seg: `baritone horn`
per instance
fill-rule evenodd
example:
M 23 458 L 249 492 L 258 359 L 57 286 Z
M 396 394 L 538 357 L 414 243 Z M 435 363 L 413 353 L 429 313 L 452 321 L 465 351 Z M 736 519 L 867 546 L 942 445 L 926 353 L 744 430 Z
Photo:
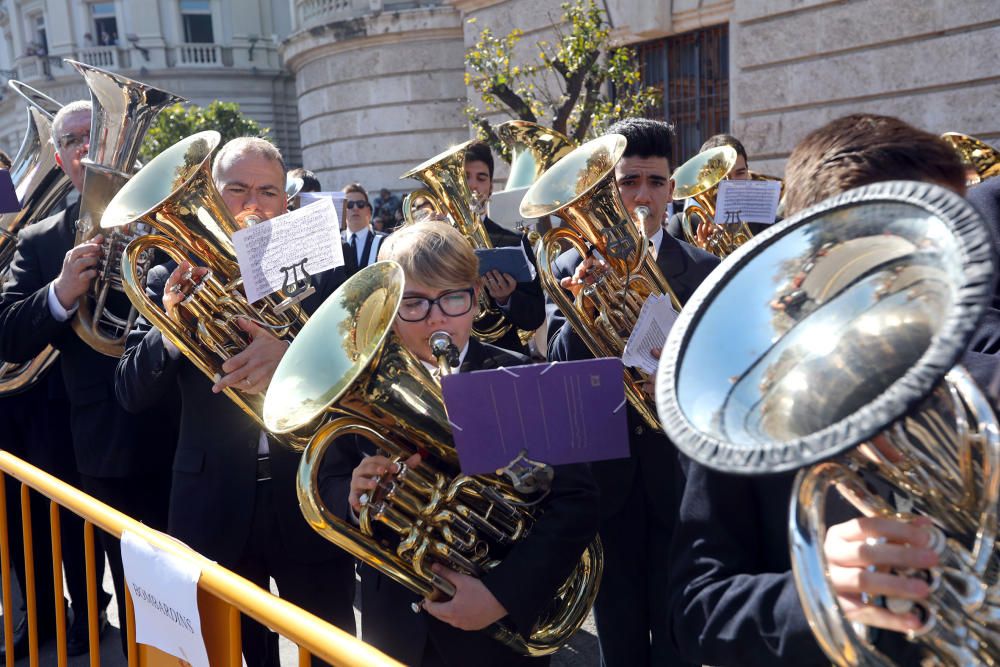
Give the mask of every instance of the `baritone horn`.
M 674 200 L 691 200 L 683 209 L 681 227 L 688 242 L 721 258 L 725 257 L 737 247 L 750 238 L 751 233 L 745 222 L 737 220 L 720 225 L 715 222 L 717 197 L 719 184 L 728 177 L 735 165 L 738 157 L 735 149 L 730 146 L 719 146 L 702 151 L 677 168 L 671 177 L 674 182 Z
M 159 112 L 166 107 L 186 100 L 171 93 L 83 63 L 67 60 L 83 77 L 90 91 L 92 107 L 91 134 L 88 156 L 84 161 L 84 180 L 74 246 L 85 243 L 102 233 L 101 220 L 105 207 L 133 173 L 144 136 Z M 150 231 L 144 222 L 104 231 L 101 257 L 96 268 L 98 272 L 87 293 L 80 298 L 72 326 L 77 335 L 92 348 L 106 355 L 118 357 L 124 352 L 125 339 L 134 325 L 137 313 L 121 295 L 123 288 L 120 270 L 122 250 L 134 238 Z M 149 258 L 140 263 L 143 271 L 148 270 Z
M 674 307 L 679 311 L 681 304 L 653 258 L 643 224 L 650 211 L 645 207 L 637 207 L 638 222 L 634 222 L 624 205 L 614 179 L 614 168 L 627 147 L 625 136 L 610 133 L 576 148 L 543 174 L 526 193 L 520 207 L 521 216 L 532 218 L 553 215 L 560 217 L 567 225 L 546 232 L 536 253 L 538 269 L 543 289 L 559 308 L 569 323 L 596 357 L 621 357 L 642 306 L 650 295 L 668 295 Z M 585 257 L 596 251 L 607 263 L 609 268 L 571 302 L 551 271 L 551 264 L 562 250 L 562 242 Z M 653 402 L 642 392 L 641 385 L 648 379 L 637 369 L 625 368 L 625 396 L 650 427 L 660 429 Z
M 929 517 L 940 564 L 917 574 L 930 583 L 930 596 L 922 601 L 889 600 L 886 607 L 899 613 L 916 613 L 923 625 L 906 636 L 924 650 L 925 664 L 954 665 L 1000 663 L 1000 585 L 997 580 L 997 518 L 1000 495 L 1000 432 L 991 402 L 957 363 L 992 298 L 996 268 L 990 231 L 971 206 L 951 191 L 929 184 L 902 181 L 873 184 L 833 197 L 767 230 L 734 253 L 697 289 L 671 330 L 662 356 L 656 385 L 659 413 L 672 442 L 694 461 L 722 472 L 750 475 L 798 471 L 792 493 L 788 531 L 794 580 L 811 629 L 829 659 L 838 665 L 896 665 L 847 621 L 831 586 L 823 547 L 827 528 L 824 508 L 830 491 L 836 490 L 863 515 L 905 519 L 918 515 Z M 739 327 L 741 343 L 719 357 L 718 339 Z M 898 509 L 870 489 L 873 480 L 903 500 Z
M 55 161 L 55 146 L 52 140 L 52 118 L 62 105 L 26 84 L 12 80 L 7 85 L 27 102 L 28 123 L 25 135 L 10 168 L 10 175 L 22 209 L 18 211 L 0 215 L 0 289 L 5 282 L 15 253 L 18 233 L 27 226 L 44 218 L 52 212 L 71 187 L 69 179 Z M 19 393 L 35 385 L 58 358 L 58 351 L 49 345 L 31 361 L 20 363 L 0 361 L 0 397 Z
M 297 478 L 297 491 L 302 512 L 312 527 L 325 538 L 418 595 L 433 599 L 451 598 L 456 592 L 452 584 L 432 571 L 434 562 L 475 577 L 482 576 L 501 560 L 508 550 L 530 532 L 541 497 L 520 495 L 509 482 L 497 475 L 468 476 L 461 472 L 440 385 L 418 359 L 405 348 L 391 329 L 404 292 L 403 270 L 396 262 L 382 261 L 360 270 L 330 296 L 302 329 L 276 369 L 264 404 L 264 419 L 269 431 L 286 433 L 323 420 L 302 456 Z M 359 527 L 349 523 L 326 505 L 318 493 L 318 477 L 325 450 L 340 436 L 362 436 L 403 467 L 392 480 L 383 480 L 362 508 Z M 588 546 L 546 612 L 526 636 L 499 622 L 486 630 L 511 649 L 527 655 L 547 655 L 562 646 L 582 624 L 596 596 L 604 559 L 598 540 Z M 401 463 L 417 452 L 423 453 L 419 468 L 407 468 Z
M 474 249 L 488 249 L 494 247 L 483 220 L 485 213 L 485 201 L 479 201 L 477 196 L 468 185 L 465 176 L 465 151 L 470 141 L 449 149 L 433 157 L 402 175 L 401 179 L 412 178 L 423 183 L 426 188 L 415 193 L 404 202 L 404 215 L 408 220 L 421 219 L 415 211 L 407 211 L 420 196 L 427 198 L 440 215 L 445 214 L 449 222 L 467 239 Z M 494 305 L 485 290 L 481 290 L 479 309 L 474 322 L 473 333 L 478 340 L 489 343 L 500 340 L 513 326 L 499 308 Z
M 178 348 L 200 370 L 215 382 L 225 374 L 221 365 L 251 342 L 235 321 L 242 316 L 268 329 L 276 336 L 290 341 L 306 321 L 306 314 L 290 299 L 281 300 L 273 294 L 252 305 L 246 299 L 232 235 L 247 223 L 232 216 L 211 178 L 211 155 L 222 139 L 218 132 L 208 131 L 191 135 L 159 154 L 121 188 L 104 210 L 101 227 L 111 230 L 140 221 L 160 233 L 137 237 L 128 244 L 121 258 L 121 275 L 125 292 L 140 314 Z M 145 293 L 142 264 L 157 249 L 179 264 L 186 261 L 209 270 L 200 280 L 192 276 L 177 288 L 185 299 L 169 314 Z M 228 386 L 223 392 L 263 428 L 263 398 Z M 281 441 L 294 448 L 304 448 L 304 444 L 291 435 Z
M 967 185 L 974 185 L 1000 174 L 1000 153 L 997 149 L 974 137 L 956 132 L 948 132 L 941 135 L 942 139 L 949 143 L 958 153 L 970 171 L 967 181 Z

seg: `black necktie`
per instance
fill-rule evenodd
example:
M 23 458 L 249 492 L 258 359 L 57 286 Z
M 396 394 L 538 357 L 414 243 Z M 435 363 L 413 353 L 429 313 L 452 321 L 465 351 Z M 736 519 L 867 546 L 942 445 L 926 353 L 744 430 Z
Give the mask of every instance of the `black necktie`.
M 350 240 L 350 245 L 353 257 L 355 261 L 356 265 L 360 266 L 360 261 L 358 260 L 357 245 L 357 241 L 356 234 L 352 233 Z

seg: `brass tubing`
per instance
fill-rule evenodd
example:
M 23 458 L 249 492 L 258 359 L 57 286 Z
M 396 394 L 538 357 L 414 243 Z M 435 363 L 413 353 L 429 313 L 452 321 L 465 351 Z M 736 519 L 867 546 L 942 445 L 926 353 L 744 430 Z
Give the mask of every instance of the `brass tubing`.
M 59 665 L 66 665 L 68 660 L 67 649 L 66 622 L 66 611 L 64 597 L 62 567 L 61 522 L 58 504 L 50 500 L 50 524 L 53 586 L 55 611 L 57 659 Z
M 20 489 L 21 510 L 25 565 L 25 584 L 27 591 L 21 591 L 26 601 L 26 610 L 28 625 L 29 647 L 29 664 L 33 667 L 38 667 L 38 644 L 37 605 L 33 551 L 33 538 L 31 526 L 30 487 L 22 482 Z

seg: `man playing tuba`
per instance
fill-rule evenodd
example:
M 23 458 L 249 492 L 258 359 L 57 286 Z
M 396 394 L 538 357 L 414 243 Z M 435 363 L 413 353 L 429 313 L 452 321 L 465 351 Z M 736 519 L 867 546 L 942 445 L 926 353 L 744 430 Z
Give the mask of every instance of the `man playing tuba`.
M 353 613 L 354 573 L 351 558 L 315 534 L 302 519 L 296 503 L 294 478 L 300 455 L 272 442 L 247 414 L 221 392 L 229 386 L 251 394 L 263 393 L 288 345 L 255 322 L 240 318 L 238 324 L 252 342 L 222 365 L 225 375 L 213 382 L 159 332 L 143 322 L 129 338 L 119 365 L 116 390 L 124 407 L 137 412 L 179 392 L 182 404 L 181 434 L 177 446 L 170 497 L 168 532 L 201 553 L 266 589 L 273 576 L 282 597 L 353 634 L 355 625 Z M 213 160 L 212 178 L 230 212 L 238 219 L 268 220 L 286 212 L 285 167 L 279 150 L 262 138 L 236 138 L 223 146 Z M 171 262 L 152 269 L 145 291 L 169 313 L 185 298 L 181 287 L 206 275 L 207 269 L 184 262 L 180 267 Z M 249 666 L 277 665 L 277 635 L 244 615 L 242 632 L 244 655 Z M 316 292 L 300 304 L 310 313 L 344 280 L 343 267 L 313 275 Z
M 60 351 L 62 376 L 70 403 L 70 428 L 83 491 L 154 528 L 165 528 L 170 463 L 176 439 L 176 405 L 167 401 L 135 414 L 127 413 L 114 398 L 114 376 L 117 360 L 94 350 L 77 336 L 70 325 L 78 299 L 90 289 L 101 254 L 101 236 L 73 248 L 79 206 L 77 202 L 62 212 L 31 225 L 20 232 L 10 278 L 0 299 L 0 358 L 15 362 L 28 361 L 50 344 Z M 82 160 L 90 147 L 91 103 L 79 100 L 63 107 L 53 119 L 53 135 L 57 151 L 57 161 L 79 193 L 83 182 Z M 101 530 L 100 538 L 110 564 L 118 601 L 125 597 L 119 541 Z M 68 643 L 71 651 L 87 651 L 86 606 L 75 604 L 79 620 L 71 629 Z M 107 598 L 98 604 L 103 619 Z M 125 651 L 125 627 L 120 636 Z

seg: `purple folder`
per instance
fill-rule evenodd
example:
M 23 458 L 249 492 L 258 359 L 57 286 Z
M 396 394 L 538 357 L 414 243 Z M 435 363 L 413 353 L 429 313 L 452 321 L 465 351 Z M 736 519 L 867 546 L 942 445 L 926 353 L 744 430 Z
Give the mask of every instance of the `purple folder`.
M 9 170 L 0 170 L 0 214 L 19 211 L 21 207 L 12 180 Z
M 441 387 L 453 429 L 462 471 L 467 474 L 492 473 L 506 466 L 525 449 L 528 458 L 552 465 L 629 457 L 629 451 L 622 364 L 619 359 L 609 358 L 525 366 L 456 374 L 445 377 Z

